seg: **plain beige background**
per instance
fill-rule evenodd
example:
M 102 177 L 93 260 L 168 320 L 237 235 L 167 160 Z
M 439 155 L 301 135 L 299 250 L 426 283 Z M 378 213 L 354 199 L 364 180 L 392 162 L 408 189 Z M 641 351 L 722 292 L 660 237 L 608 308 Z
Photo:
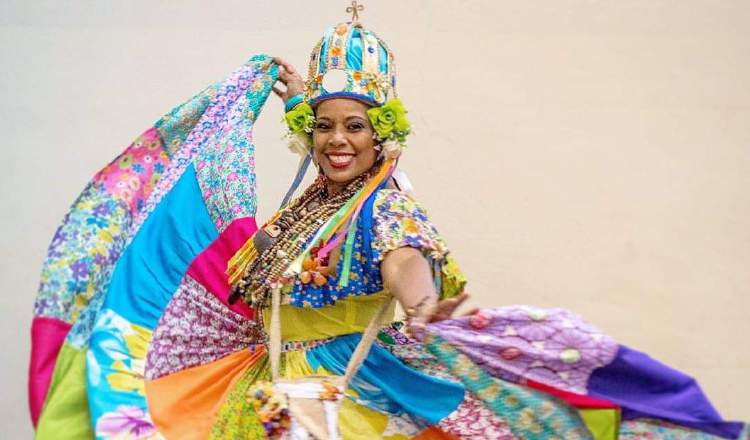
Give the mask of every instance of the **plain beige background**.
M 469 276 L 476 303 L 487 306 L 522 303 L 571 308 L 622 341 L 697 377 L 725 416 L 750 419 L 750 353 L 748 313 L 750 298 L 750 3 L 746 1 L 624 1 L 380 1 L 366 1 L 362 21 L 387 41 L 396 54 L 401 91 L 417 133 L 403 161 L 418 194 Z M 327 26 L 346 19 L 346 1 L 127 1 L 1 1 L 0 6 L 0 132 L 2 136 L 1 297 L 3 438 L 30 438 L 25 389 L 32 304 L 45 249 L 64 213 L 88 179 L 158 117 L 208 84 L 223 77 L 255 52 L 283 55 L 302 69 L 311 48 Z M 282 145 L 281 104 L 274 98 L 266 107 L 256 130 L 262 217 L 270 214 L 292 177 L 296 160 Z

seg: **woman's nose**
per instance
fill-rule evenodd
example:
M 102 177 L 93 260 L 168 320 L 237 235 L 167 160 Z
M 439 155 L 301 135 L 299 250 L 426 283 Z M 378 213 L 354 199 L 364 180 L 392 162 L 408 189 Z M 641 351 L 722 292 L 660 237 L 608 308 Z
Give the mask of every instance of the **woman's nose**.
M 335 129 L 337 130 L 334 130 L 330 139 L 330 144 L 333 145 L 342 145 L 346 143 L 346 137 L 344 131 L 339 129 Z

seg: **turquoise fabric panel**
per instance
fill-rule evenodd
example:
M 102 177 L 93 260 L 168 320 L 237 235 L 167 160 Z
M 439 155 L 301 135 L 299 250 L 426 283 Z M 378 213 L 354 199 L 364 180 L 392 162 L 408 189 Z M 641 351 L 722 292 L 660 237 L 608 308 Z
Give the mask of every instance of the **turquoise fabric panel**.
M 325 67 L 327 64 L 328 48 L 332 34 L 333 36 L 334 28 L 329 28 L 326 32 L 323 38 L 322 43 L 319 60 L 318 61 L 318 73 L 324 72 L 326 70 Z
M 358 394 L 359 399 L 372 408 L 394 414 L 405 412 L 434 425 L 455 410 L 464 398 L 464 387 L 459 384 L 429 376 L 408 367 L 387 350 L 375 344 L 350 385 Z M 314 370 L 321 367 L 334 374 L 343 375 L 356 346 L 361 338 L 361 334 L 352 334 L 339 337 L 328 343 L 316 347 L 307 352 L 307 361 Z
M 104 306 L 115 311 L 131 323 L 153 329 L 193 259 L 219 235 L 206 209 L 193 166 L 190 165 L 169 193 L 165 196 L 146 221 L 122 256 L 115 269 Z
M 381 44 L 378 45 L 379 51 L 379 68 L 380 72 L 384 74 L 387 72 L 388 68 L 388 55 L 385 47 Z
M 362 49 L 363 47 L 360 28 L 353 28 L 350 35 L 346 56 L 346 67 L 351 70 L 360 71 L 362 70 Z

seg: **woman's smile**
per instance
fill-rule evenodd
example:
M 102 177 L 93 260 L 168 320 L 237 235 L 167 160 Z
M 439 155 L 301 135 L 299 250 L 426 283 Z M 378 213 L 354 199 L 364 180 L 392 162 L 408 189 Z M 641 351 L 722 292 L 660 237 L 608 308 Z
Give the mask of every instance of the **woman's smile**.
M 334 153 L 329 153 L 324 155 L 330 163 L 331 167 L 337 169 L 342 170 L 350 166 L 353 162 L 356 155 L 353 153 L 343 153 L 338 152 Z

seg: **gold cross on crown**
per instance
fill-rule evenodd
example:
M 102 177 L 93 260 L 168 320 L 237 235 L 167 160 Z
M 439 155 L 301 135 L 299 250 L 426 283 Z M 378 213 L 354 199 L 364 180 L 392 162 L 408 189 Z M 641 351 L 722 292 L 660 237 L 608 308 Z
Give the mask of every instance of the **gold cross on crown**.
M 353 0 L 350 6 L 346 8 L 346 12 L 352 14 L 352 22 L 357 22 L 359 18 L 359 12 L 364 10 L 364 6 L 359 4 L 356 0 Z

